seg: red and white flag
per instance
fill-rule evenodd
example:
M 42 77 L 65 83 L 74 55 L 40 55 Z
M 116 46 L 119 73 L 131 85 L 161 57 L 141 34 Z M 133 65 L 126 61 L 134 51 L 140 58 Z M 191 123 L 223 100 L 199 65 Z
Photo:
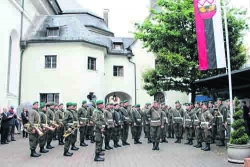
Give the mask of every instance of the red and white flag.
M 225 53 L 223 33 L 222 19 L 221 14 L 221 9 L 220 0 L 194 0 L 194 11 L 196 27 L 196 31 L 198 51 L 199 66 L 199 70 L 204 70 L 221 68 L 225 68 L 226 66 Z

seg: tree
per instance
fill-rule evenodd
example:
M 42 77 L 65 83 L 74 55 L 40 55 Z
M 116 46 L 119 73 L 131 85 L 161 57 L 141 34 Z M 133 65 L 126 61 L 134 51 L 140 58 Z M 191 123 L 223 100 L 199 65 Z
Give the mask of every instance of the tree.
M 216 70 L 200 71 L 198 69 L 198 57 L 196 36 L 195 27 L 194 13 L 193 0 L 158 0 L 157 4 L 161 11 L 151 10 L 151 17 L 148 17 L 142 24 L 137 26 L 137 30 L 135 33 L 136 38 L 143 41 L 144 47 L 148 48 L 148 51 L 154 52 L 156 55 L 156 69 L 147 70 L 144 74 L 143 77 L 145 83 L 144 87 L 151 96 L 160 91 L 174 90 L 188 93 L 192 93 L 192 102 L 194 102 L 196 92 L 198 91 L 204 93 L 208 91 L 208 89 L 196 87 L 194 83 L 197 79 L 209 77 L 221 73 L 225 73 L 225 69 Z M 246 18 L 246 11 L 230 8 L 227 14 L 230 45 L 231 61 L 231 66 L 232 70 L 238 69 L 244 65 L 246 61 L 246 53 L 243 44 L 243 30 L 247 29 Z

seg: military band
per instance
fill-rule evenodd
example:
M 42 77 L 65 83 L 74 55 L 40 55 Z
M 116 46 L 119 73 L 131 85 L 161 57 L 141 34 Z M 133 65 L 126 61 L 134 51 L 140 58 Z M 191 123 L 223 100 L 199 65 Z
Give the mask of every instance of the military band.
M 130 145 L 128 141 L 129 126 L 131 129 L 132 138 L 135 144 L 142 144 L 141 137 L 142 129 L 144 129 L 145 136 L 148 140 L 147 143 L 153 143 L 152 150 L 159 150 L 159 143 L 168 143 L 165 137 L 172 138 L 175 136 L 176 140 L 174 143 L 180 143 L 183 136 L 187 139 L 186 145 L 192 145 L 205 151 L 211 151 L 210 145 L 218 138 L 220 142 L 217 146 L 225 146 L 226 141 L 230 135 L 231 123 L 229 110 L 230 102 L 228 99 L 225 104 L 222 104 L 222 100 L 218 98 L 216 107 L 212 101 L 206 102 L 185 103 L 183 108 L 179 101 L 175 101 L 175 109 L 164 103 L 159 104 L 156 100 L 153 102 L 151 108 L 151 103 L 147 102 L 142 110 L 141 105 L 129 106 L 127 100 L 117 103 L 107 103 L 105 106 L 103 100 L 92 101 L 92 106 L 87 106 L 87 101 L 83 100 L 80 107 L 77 111 L 77 103 L 71 102 L 66 102 L 66 110 L 64 110 L 62 102 L 59 106 L 53 102 L 45 103 L 41 102 L 38 108 L 38 102 L 34 102 L 32 110 L 29 113 L 29 122 L 25 125 L 25 129 L 29 134 L 29 144 L 31 152 L 30 157 L 39 157 L 43 153 L 48 153 L 50 149 L 55 148 L 51 144 L 54 132 L 58 139 L 59 145 L 64 145 L 63 156 L 71 156 L 74 154 L 69 152 L 69 149 L 76 151 L 80 148 L 76 147 L 78 129 L 80 134 L 79 139 L 80 146 L 86 147 L 85 139 L 89 138 L 91 143 L 95 143 L 95 156 L 94 161 L 104 161 L 104 151 L 113 149 L 110 142 L 113 140 L 114 148 Z M 35 151 L 39 143 L 40 153 Z

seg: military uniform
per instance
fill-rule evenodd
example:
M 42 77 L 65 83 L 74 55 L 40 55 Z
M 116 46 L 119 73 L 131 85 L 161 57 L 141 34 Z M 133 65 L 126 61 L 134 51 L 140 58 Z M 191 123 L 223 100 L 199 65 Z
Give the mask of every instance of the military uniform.
M 129 123 L 130 125 L 131 121 L 129 117 L 129 113 L 128 108 L 127 106 L 124 106 L 120 108 L 120 111 L 123 116 L 122 119 L 123 117 L 123 128 L 121 130 L 121 134 L 122 144 L 125 145 L 131 145 L 127 142 L 129 129 Z M 124 104 L 128 102 L 126 99 L 125 101 L 123 101 Z
M 162 109 L 162 113 L 164 122 L 164 126 L 165 127 L 161 128 L 161 143 L 166 142 L 164 143 L 168 143 L 168 141 L 166 139 L 168 124 L 167 112 L 163 107 Z
M 69 111 L 72 113 L 73 117 L 73 122 L 76 126 L 76 124 L 79 125 L 78 114 L 76 109 L 77 103 L 73 103 L 72 106 L 73 104 L 73 108 Z M 75 151 L 79 149 L 79 148 L 75 146 L 75 144 L 77 140 L 77 130 L 75 130 L 73 134 L 72 132 L 71 143 L 71 150 L 75 150 Z
M 47 113 L 46 113 L 48 121 L 48 124 L 51 125 L 51 121 L 52 123 L 55 119 L 55 115 L 51 108 L 48 107 L 47 109 Z M 52 131 L 48 131 L 47 134 L 47 144 L 46 148 L 49 149 L 51 149 L 55 147 L 51 146 L 51 144 L 53 137 L 53 133 Z M 46 105 L 48 106 L 52 106 L 55 104 L 52 102 L 48 104 Z
M 87 107 L 84 105 L 88 102 L 85 100 L 82 101 L 82 106 L 78 111 L 78 115 L 80 126 L 79 130 L 80 132 L 80 146 L 89 146 L 85 143 L 84 139 L 85 140 L 87 129 L 87 124 L 88 120 L 87 116 L 88 112 L 87 111 Z
M 104 133 L 105 137 L 105 149 L 108 150 L 113 149 L 109 144 L 111 139 L 112 131 L 114 127 L 113 113 L 112 112 L 110 108 L 108 108 L 104 110 L 104 114 L 105 124 L 106 124 Z M 107 104 L 107 106 L 110 106 L 110 104 Z
M 167 129 L 168 133 L 168 138 L 174 138 L 174 133 L 173 122 L 172 111 L 173 111 L 171 107 L 169 107 L 167 112 L 169 113 L 167 114 L 168 120 L 168 131 Z
M 203 139 L 202 136 L 202 130 L 200 126 L 201 116 L 202 112 L 200 107 L 195 107 L 195 115 L 194 124 L 195 132 L 195 136 L 197 143 L 198 144 L 194 145 L 194 147 L 199 148 L 203 147 L 202 146 Z M 197 102 L 196 104 L 198 104 Z
M 134 135 L 135 131 L 134 123 L 132 119 L 132 111 L 134 110 L 134 106 L 133 105 L 129 111 L 129 117 L 131 121 L 130 127 L 131 131 L 132 139 L 134 139 Z
M 181 108 L 177 108 L 173 109 L 172 115 L 173 119 L 173 122 L 174 132 L 177 139 L 175 142 L 176 143 L 181 143 L 181 140 L 183 132 L 183 122 L 184 110 L 180 107 Z M 176 101 L 175 104 L 180 104 L 180 102 L 178 101 Z
M 186 135 L 186 140 L 187 138 L 188 142 L 184 144 L 191 145 L 193 144 L 193 137 L 194 129 L 193 122 L 195 118 L 194 119 L 194 114 L 195 114 L 194 110 L 191 109 L 191 104 L 189 103 L 186 104 L 187 108 L 186 111 L 184 115 L 184 124 Z
M 113 115 L 114 123 L 115 127 L 114 125 L 114 130 L 113 137 L 114 145 L 115 149 L 116 147 L 120 147 L 122 146 L 118 144 L 121 134 L 121 130 L 122 120 L 121 114 L 119 113 L 119 109 L 116 109 L 115 107 Z M 115 104 L 115 106 L 117 105 L 119 104 Z
M 152 105 L 150 103 L 146 103 L 145 108 L 143 110 L 143 120 L 144 128 L 145 138 L 149 139 L 148 140 L 148 144 L 149 143 L 153 142 L 151 141 L 150 132 L 150 118 L 148 116 L 148 112 L 150 108 L 148 106 Z
M 66 103 L 67 109 L 64 114 L 63 125 L 64 123 L 64 129 L 65 133 L 74 133 L 71 131 L 75 129 L 72 129 L 74 119 L 73 115 L 70 110 L 73 105 L 72 102 L 68 102 L 67 105 Z M 72 135 L 71 134 L 69 135 L 65 138 L 64 151 L 64 156 L 71 156 L 74 154 L 69 152 L 70 145 L 72 141 L 71 142 L 72 138 Z
M 152 150 L 159 150 L 160 134 L 161 136 L 160 131 L 161 133 L 161 128 L 163 128 L 164 124 L 164 117 L 162 112 L 161 109 L 153 107 L 148 111 L 148 117 L 149 117 L 151 121 L 150 122 L 150 133 L 151 139 L 153 143 L 153 147 Z
M 219 137 L 221 142 L 222 143 L 217 146 L 225 146 L 225 133 L 226 129 L 225 124 L 227 121 L 227 115 L 228 109 L 226 105 L 220 104 L 218 107 L 219 111 L 219 115 L 217 117 L 217 122 L 219 129 Z
M 211 101 L 209 101 L 209 104 L 208 109 L 214 118 L 212 123 L 212 127 L 211 132 L 212 130 L 212 134 L 213 144 L 216 138 L 217 132 L 216 120 L 215 111 L 215 110 L 213 106 L 213 102 Z
M 88 120 L 89 120 L 87 128 L 88 133 L 87 136 L 88 134 L 87 139 L 88 137 L 91 141 L 91 143 L 92 143 L 96 142 L 94 140 L 94 126 L 92 118 L 93 112 L 95 110 L 95 106 L 94 102 L 92 102 L 92 106 L 88 107 L 87 112 L 88 110 Z
M 98 100 L 96 103 L 98 107 L 94 110 L 93 115 L 93 120 L 95 127 L 94 125 L 95 137 L 96 144 L 95 153 L 95 161 L 104 161 L 104 158 L 101 158 L 100 155 L 104 155 L 103 151 L 102 153 L 103 138 L 103 134 L 105 126 L 105 122 L 104 115 L 101 107 L 100 109 L 99 106 L 101 104 L 103 104 L 103 102 L 102 100 Z
M 46 130 L 44 126 L 47 126 L 47 121 L 46 110 L 46 108 L 44 112 L 43 108 L 45 108 L 45 103 L 41 103 L 40 106 L 40 112 L 39 110 L 40 118 L 41 122 L 43 131 L 43 136 L 40 136 L 39 139 L 40 152 L 42 153 L 46 153 L 49 151 L 44 148 L 47 140 L 47 128 Z
M 57 129 L 59 144 L 60 145 L 64 145 L 63 138 L 64 129 L 62 121 L 63 121 L 64 117 L 64 113 L 63 109 L 57 109 L 59 110 L 55 111 L 55 120 L 56 122 L 59 126 Z M 64 104 L 60 104 L 59 106 L 63 105 Z
M 38 105 L 38 102 L 34 102 L 33 105 L 33 109 L 29 113 L 29 117 L 30 129 L 27 130 L 30 132 L 29 137 L 29 143 L 31 152 L 30 156 L 33 157 L 38 157 L 42 155 L 38 153 L 36 153 L 36 148 L 38 144 L 39 140 L 39 135 L 37 130 L 35 130 L 35 126 L 36 128 L 40 128 L 40 116 L 37 108 L 34 108 L 35 105 Z M 35 133 L 32 132 L 36 131 L 35 132 Z
M 134 144 L 141 144 L 143 143 L 139 141 L 141 135 L 142 129 L 142 114 L 143 116 L 141 109 L 140 111 L 140 106 L 138 103 L 135 107 L 135 108 L 132 112 L 132 119 L 134 123 Z

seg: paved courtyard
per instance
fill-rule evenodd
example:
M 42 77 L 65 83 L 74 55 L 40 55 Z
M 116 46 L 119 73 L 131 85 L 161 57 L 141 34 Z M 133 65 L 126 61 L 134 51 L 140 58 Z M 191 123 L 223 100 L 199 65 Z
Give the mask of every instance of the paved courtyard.
M 86 142 L 90 145 L 87 147 L 81 147 L 79 151 L 76 151 L 72 157 L 66 157 L 62 156 L 63 152 L 63 146 L 58 146 L 58 141 L 53 141 L 52 145 L 57 147 L 38 158 L 29 158 L 28 139 L 20 138 L 20 135 L 16 135 L 17 141 L 11 143 L 7 145 L 0 145 L 0 167 L 56 167 L 60 166 L 71 167 L 132 167 L 166 167 L 164 166 L 171 167 L 238 167 L 243 165 L 232 164 L 227 162 L 226 149 L 217 147 L 212 144 L 212 152 L 205 152 L 190 146 L 187 146 L 183 144 L 174 144 L 172 138 L 167 145 L 166 143 L 160 145 L 160 151 L 151 151 L 151 144 L 147 144 L 145 139 L 143 139 L 143 144 L 139 145 L 134 145 L 134 144 L 109 151 L 105 151 L 105 162 L 93 162 L 94 152 L 94 144 L 89 144 L 89 141 Z M 131 138 L 130 141 L 132 143 Z

